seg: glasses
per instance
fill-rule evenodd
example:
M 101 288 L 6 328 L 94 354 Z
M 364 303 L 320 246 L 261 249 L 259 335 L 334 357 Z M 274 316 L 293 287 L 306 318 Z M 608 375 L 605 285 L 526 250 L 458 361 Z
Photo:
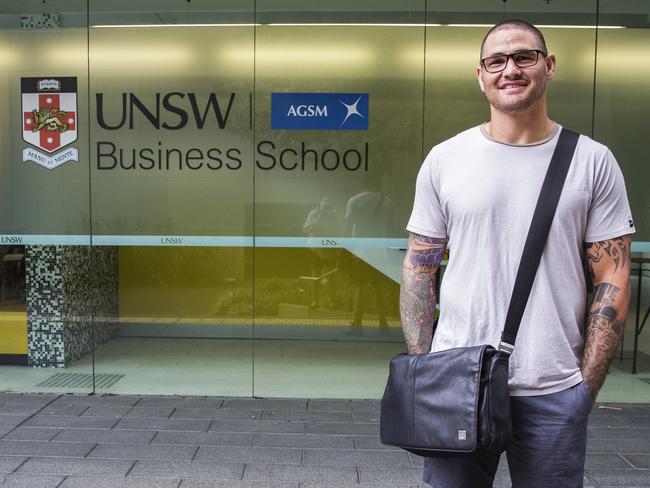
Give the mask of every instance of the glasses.
M 509 54 L 503 54 L 487 57 L 480 60 L 481 64 L 488 73 L 497 73 L 503 71 L 507 66 L 508 60 L 510 57 L 518 68 L 527 68 L 536 65 L 540 54 L 545 57 L 547 56 L 547 52 L 535 49 L 533 50 L 523 50 Z

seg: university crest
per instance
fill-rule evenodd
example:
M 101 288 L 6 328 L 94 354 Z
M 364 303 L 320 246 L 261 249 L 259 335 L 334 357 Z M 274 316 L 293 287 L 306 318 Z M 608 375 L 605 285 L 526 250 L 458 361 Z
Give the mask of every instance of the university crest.
M 22 132 L 24 141 L 36 148 L 23 148 L 23 162 L 31 161 L 49 169 L 53 169 L 69 161 L 78 161 L 78 150 L 74 148 L 61 149 L 77 140 L 77 77 L 45 78 L 28 77 L 21 79 L 21 85 L 23 124 Z

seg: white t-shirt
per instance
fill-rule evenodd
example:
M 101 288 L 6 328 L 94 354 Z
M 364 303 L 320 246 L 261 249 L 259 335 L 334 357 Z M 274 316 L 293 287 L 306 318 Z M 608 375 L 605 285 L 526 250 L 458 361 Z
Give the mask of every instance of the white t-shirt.
M 407 230 L 430 237 L 448 238 L 449 260 L 441 285 L 440 300 L 440 315 L 431 350 L 438 351 L 456 347 L 484 344 L 498 345 L 524 244 L 544 177 L 559 136 L 559 130 L 547 142 L 526 146 L 514 146 L 493 141 L 476 126 L 434 147 L 424 161 L 417 179 L 414 206 Z M 633 233 L 634 229 L 622 174 L 614 156 L 606 147 L 581 134 L 567 177 L 544 252 L 523 317 L 510 363 L 510 386 L 512 395 L 524 396 L 554 393 L 581 382 L 580 365 L 583 347 L 581 333 L 586 303 L 586 286 L 583 264 L 585 242 L 595 242 Z

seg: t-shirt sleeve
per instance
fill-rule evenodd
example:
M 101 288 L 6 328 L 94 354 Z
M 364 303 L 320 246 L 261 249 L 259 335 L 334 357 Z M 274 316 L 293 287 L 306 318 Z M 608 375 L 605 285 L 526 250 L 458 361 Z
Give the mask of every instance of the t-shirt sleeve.
M 588 214 L 584 242 L 596 242 L 634 233 L 635 229 L 627 196 L 624 179 L 619 166 L 611 151 L 607 150 L 603 160 L 595 172 L 591 205 Z
M 414 203 L 413 209 L 406 229 L 411 232 L 430 237 L 443 238 L 447 237 L 447 230 L 446 221 L 440 201 L 438 184 L 439 180 L 437 172 L 438 167 L 434 158 L 430 154 L 425 160 L 417 176 Z

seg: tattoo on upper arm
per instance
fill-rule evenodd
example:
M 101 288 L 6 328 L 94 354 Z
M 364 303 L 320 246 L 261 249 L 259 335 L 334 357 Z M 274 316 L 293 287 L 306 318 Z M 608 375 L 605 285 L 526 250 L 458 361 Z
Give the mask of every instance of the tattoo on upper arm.
M 409 248 L 407 252 L 407 259 L 410 266 L 416 269 L 437 268 L 441 262 L 445 247 L 445 238 L 435 238 L 411 233 L 409 237 Z
M 589 267 L 593 278 L 593 266 L 599 264 L 606 258 L 610 258 L 614 265 L 614 271 L 624 267 L 628 264 L 630 258 L 629 251 L 629 242 L 630 238 L 626 235 L 613 239 L 597 242 L 587 244 L 587 255 Z

